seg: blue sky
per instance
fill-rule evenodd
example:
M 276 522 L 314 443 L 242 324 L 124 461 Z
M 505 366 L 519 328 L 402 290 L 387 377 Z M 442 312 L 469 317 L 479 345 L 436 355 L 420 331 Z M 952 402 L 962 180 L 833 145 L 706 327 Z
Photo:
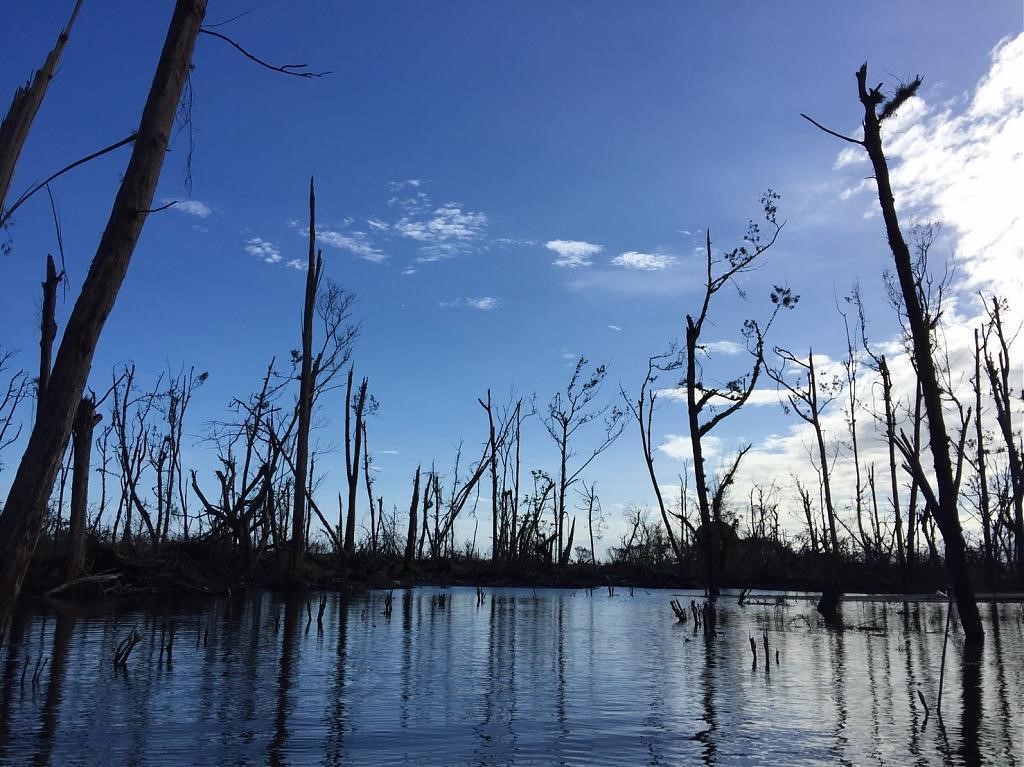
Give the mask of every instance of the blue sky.
M 461 438 L 473 449 L 486 435 L 477 396 L 536 393 L 541 404 L 567 382 L 575 354 L 611 364 L 605 399 L 639 385 L 648 358 L 677 338 L 701 291 L 698 254 L 706 226 L 721 249 L 737 244 L 766 187 L 777 190 L 786 227 L 762 270 L 744 280 L 749 301 L 723 293 L 707 340 L 737 340 L 743 318 L 765 316 L 770 285 L 786 283 L 803 297 L 799 309 L 779 321 L 773 342 L 838 358 L 845 348 L 835 302 L 860 278 L 876 339 L 890 339 L 896 330 L 879 275 L 890 257 L 856 158 L 798 117 L 803 110 L 837 130 L 855 133 L 859 120 L 853 72 L 866 59 L 874 82 L 925 75 L 921 97 L 901 127 L 899 156 L 936 173 L 906 178 L 906 211 L 945 219 L 944 249 L 966 257 L 965 294 L 992 279 L 984 264 L 1020 262 L 1019 214 L 987 204 L 989 238 L 954 202 L 980 198 L 968 189 L 953 200 L 942 196 L 965 158 L 978 162 L 1005 132 L 971 131 L 1006 118 L 1019 130 L 1020 103 L 1012 96 L 975 121 L 979 84 L 999 74 L 995 60 L 1020 73 L 1021 8 L 1018 2 L 817 3 L 301 3 L 265 2 L 219 30 L 273 63 L 304 62 L 331 75 L 304 81 L 259 69 L 216 38 L 200 37 L 193 72 L 191 192 L 185 186 L 188 133 L 180 131 L 165 165 L 157 199 L 190 201 L 150 217 L 96 358 L 93 386 L 103 388 L 114 363 L 134 359 L 144 381 L 184 363 L 211 373 L 193 407 L 191 432 L 224 413 L 229 398 L 253 390 L 270 356 L 285 357 L 298 341 L 304 274 L 287 263 L 304 256 L 307 178 L 315 174 L 327 275 L 357 294 L 363 329 L 354 360 L 382 407 L 368 427 L 385 502 L 404 508 L 416 463 L 448 465 Z M 56 168 L 129 134 L 136 124 L 163 37 L 171 3 L 86 2 L 21 160 L 11 195 Z M 42 258 L 56 247 L 49 205 L 38 195 L 8 231 L 12 252 L 1 260 L 0 346 L 21 349 L 20 364 L 34 366 Z M 127 153 L 122 149 L 55 182 L 71 288 L 57 319 L 66 316 L 102 230 Z M 0 93 L 10 94 L 44 58 L 73 3 L 52 1 L 17 5 L 1 31 Z M 617 525 L 622 505 L 652 500 L 633 428 L 589 472 Z M 745 439 L 760 445 L 801 436 L 778 407 L 756 407 L 738 415 L 721 434 L 723 450 Z M 931 160 L 936 130 L 961 116 L 962 135 L 948 146 L 960 165 Z M 1021 183 L 998 158 L 976 186 L 1013 195 Z M 539 423 L 526 434 L 529 466 L 556 469 Z M 684 411 L 670 404 L 657 416 L 663 447 L 686 432 Z M 321 446 L 338 443 L 340 400 L 323 401 Z M 718 353 L 707 362 L 711 377 L 730 379 L 746 365 L 744 357 Z M 232 18 L 252 4 L 211 1 L 208 23 Z M 667 446 L 658 462 L 667 483 L 679 472 L 679 453 Z M 753 464 L 771 476 L 788 470 L 766 458 Z M 326 498 L 344 477 L 339 464 L 325 483 Z M 1010 148 L 1009 169 L 1020 169 L 1020 153 Z M 209 460 L 196 445 L 195 463 Z

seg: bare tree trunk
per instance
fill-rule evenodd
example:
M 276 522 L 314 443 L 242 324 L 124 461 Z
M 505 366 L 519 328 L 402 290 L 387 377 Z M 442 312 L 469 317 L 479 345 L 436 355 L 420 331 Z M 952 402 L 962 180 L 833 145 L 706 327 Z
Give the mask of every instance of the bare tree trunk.
M 378 519 L 375 513 L 375 508 L 372 485 L 371 460 L 368 443 L 366 424 L 364 419 L 361 424 L 361 429 L 363 445 L 363 477 L 368 501 L 370 517 L 370 551 L 375 554 L 377 550 L 378 526 L 383 524 L 383 512 Z
M 403 562 L 403 574 L 407 574 L 411 567 L 415 551 L 417 531 L 417 509 L 419 501 L 420 485 L 420 466 L 418 466 L 416 472 L 414 480 L 414 486 L 410 505 L 408 530 Z
M 83 397 L 77 411 L 73 427 L 73 466 L 69 534 L 65 575 L 68 580 L 84 574 L 84 566 L 90 461 L 94 428 L 103 417 L 96 412 L 96 400 L 92 397 Z
M 991 524 L 991 515 L 987 471 L 984 432 L 982 420 L 981 344 L 979 337 L 979 331 L 975 328 L 974 335 L 975 346 L 974 367 L 976 449 L 976 467 L 978 482 L 978 508 L 982 523 L 985 569 L 990 588 L 994 588 L 994 571 L 992 557 Z
M 496 441 L 496 433 L 494 423 L 491 392 L 488 388 L 486 405 L 482 400 L 478 400 L 487 413 L 489 430 L 490 460 L 492 511 L 492 551 L 491 558 L 492 562 L 497 561 L 500 555 L 499 547 L 498 526 L 499 505 L 498 500 L 498 480 L 497 473 L 498 447 Z
M 893 256 L 912 337 L 914 355 L 922 388 L 928 424 L 936 487 L 931 510 L 945 542 L 946 563 L 956 597 L 965 635 L 968 641 L 981 642 L 984 634 L 966 558 L 966 548 L 958 511 L 958 494 L 949 451 L 951 446 L 944 419 L 941 388 L 932 354 L 932 334 L 917 291 L 910 252 L 899 225 L 880 133 L 880 123 L 916 90 L 916 85 L 901 88 L 879 114 L 876 109 L 884 100 L 878 88 L 867 89 L 867 67 L 866 63 L 857 71 L 858 93 L 864 109 L 864 146 L 872 164 L 888 240 Z
M 355 554 L 356 502 L 359 476 L 359 465 L 363 433 L 362 428 L 367 395 L 368 379 L 364 377 L 353 402 L 352 389 L 354 369 L 350 368 L 347 381 L 346 392 L 345 440 L 346 470 L 348 482 L 348 503 L 346 521 L 344 547 L 345 554 L 350 557 Z M 351 416 L 354 412 L 355 418 L 355 429 L 351 428 Z
M 1010 478 L 1016 563 L 1018 570 L 1018 585 L 1024 586 L 1024 461 L 1017 443 L 1012 422 L 1013 417 L 1012 388 L 1009 377 L 1012 369 L 1009 357 L 1009 347 L 1002 324 L 1000 302 L 999 298 L 994 298 L 988 311 L 990 319 L 990 330 L 986 338 L 986 347 L 991 330 L 995 331 L 997 347 L 997 359 L 993 360 L 986 348 L 985 360 L 996 410 L 997 420 L 1005 445 Z
M 33 553 L 58 465 L 70 435 L 73 420 L 80 403 L 99 337 L 120 289 L 151 205 L 167 149 L 171 128 L 188 74 L 195 41 L 205 14 L 206 0 L 178 0 L 140 123 L 138 135 L 108 221 L 80 295 L 69 318 L 39 414 L 11 486 L 0 521 L 0 639 L 3 634 Z
M 895 416 L 892 397 L 892 384 L 891 377 L 885 357 L 881 356 L 878 360 L 878 367 L 882 380 L 882 390 L 885 412 L 886 435 L 888 451 L 890 490 L 894 516 L 895 535 L 897 554 L 904 589 L 907 589 L 907 564 L 900 504 L 896 454 L 896 439 Z
M 41 312 L 39 376 L 37 390 L 37 419 L 43 400 L 43 394 L 46 390 L 50 378 L 53 344 L 56 337 L 57 329 L 55 318 L 57 289 L 63 276 L 57 273 L 52 255 L 47 254 L 46 278 L 42 284 L 43 296 Z
M 60 34 L 54 47 L 48 55 L 41 69 L 37 70 L 26 85 L 16 91 L 9 110 L 0 127 L 0 213 L 3 212 L 6 199 L 19 157 L 35 117 L 42 102 L 49 84 L 53 78 L 73 25 L 81 7 L 83 0 L 77 0 L 67 23 Z
M 293 575 L 297 573 L 304 554 L 306 531 L 306 510 L 309 451 L 309 436 L 311 421 L 315 372 L 313 368 L 313 323 L 316 293 L 322 272 L 322 254 L 316 251 L 315 230 L 315 196 L 314 181 L 311 177 L 309 192 L 309 244 L 302 331 L 302 354 L 299 384 L 298 423 L 296 438 L 296 459 L 294 471 L 294 486 L 292 525 L 292 537 L 290 551 L 290 569 Z

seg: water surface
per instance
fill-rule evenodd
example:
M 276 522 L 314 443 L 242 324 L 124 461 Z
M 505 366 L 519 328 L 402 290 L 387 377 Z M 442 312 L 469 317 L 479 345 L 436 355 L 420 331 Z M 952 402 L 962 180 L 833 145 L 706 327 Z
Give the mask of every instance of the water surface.
M 720 599 L 717 626 L 710 635 L 674 620 L 668 599 L 703 601 L 697 593 L 619 589 L 586 591 L 487 589 L 481 604 L 474 589 L 419 589 L 394 592 L 390 617 L 383 591 L 353 597 L 327 594 L 322 623 L 317 620 L 320 595 L 257 593 L 178 607 L 89 615 L 51 608 L 33 608 L 16 616 L 11 643 L 0 655 L 0 765 L 230 765 L 793 764 L 1024 764 L 1024 611 L 1020 604 L 984 605 L 986 643 L 973 655 L 954 631 L 948 644 L 941 719 L 936 715 L 946 604 L 859 602 L 844 604 L 845 632 L 824 628 L 807 600 L 737 606 L 736 599 Z M 113 668 L 114 649 L 136 627 L 143 637 L 123 668 Z M 160 652 L 174 624 L 172 658 Z M 753 665 L 749 638 L 756 639 L 757 665 Z M 931 709 L 927 722 L 918 689 Z

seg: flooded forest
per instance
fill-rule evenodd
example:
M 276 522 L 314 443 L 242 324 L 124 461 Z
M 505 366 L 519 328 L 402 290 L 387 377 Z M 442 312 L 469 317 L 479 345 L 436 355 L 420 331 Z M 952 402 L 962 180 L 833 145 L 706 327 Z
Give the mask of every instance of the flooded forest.
M 14 97 L 0 129 L 0 221 L 6 242 L 0 263 L 31 260 L 38 279 L 2 289 L 37 291 L 39 361 L 0 334 L 0 764 L 1022 764 L 1024 758 L 1024 470 L 1018 296 L 980 290 L 976 326 L 961 328 L 939 224 L 902 217 L 891 184 L 886 127 L 918 94 L 923 78 L 896 79 L 863 65 L 836 87 L 862 132 L 849 136 L 815 117 L 815 94 L 808 95 L 802 141 L 834 144 L 866 164 L 874 214 L 864 220 L 889 260 L 884 282 L 896 340 L 880 341 L 858 285 L 837 298 L 834 318 L 800 316 L 809 287 L 773 279 L 773 258 L 787 239 L 786 198 L 769 188 L 756 199 L 735 243 L 704 229 L 695 249 L 702 283 L 678 300 L 675 344 L 652 333 L 645 368 L 625 370 L 574 352 L 555 390 L 509 396 L 500 372 L 463 407 L 477 427 L 445 455 L 421 455 L 402 489 L 379 480 L 374 414 L 387 404 L 359 363 L 364 326 L 355 290 L 326 270 L 317 177 L 287 193 L 303 203 L 303 279 L 281 312 L 293 328 L 291 347 L 275 348 L 239 325 L 236 343 L 259 348 L 267 361 L 258 379 L 232 381 L 237 390 L 216 418 L 197 418 L 193 400 L 218 372 L 185 359 L 161 372 L 125 360 L 110 370 L 92 364 L 120 292 L 161 289 L 125 281 L 147 219 L 175 206 L 156 193 L 171 139 L 188 124 L 196 45 L 224 45 L 263 77 L 318 79 L 329 74 L 267 59 L 206 19 L 206 0 L 176 0 L 147 98 L 132 133 L 23 188 L 15 169 L 84 4 L 78 0 L 56 42 Z M 70 282 L 63 257 L 19 251 L 15 214 L 30 206 L 52 209 L 58 242 L 62 228 L 50 186 L 106 155 L 128 156 L 92 261 Z M 744 474 L 754 440 L 724 452 L 722 434 L 764 410 L 763 393 L 804 436 L 803 462 L 763 483 Z M 625 444 L 646 485 L 613 523 L 602 490 Z M 827 356 L 777 328 L 788 321 L 833 325 L 843 357 Z M 769 282 L 736 313 L 729 302 L 758 272 Z M 668 459 L 661 446 L 667 428 L 681 430 L 686 460 Z M 709 363 L 730 332 L 727 373 Z M 951 350 L 952 334 L 974 342 Z

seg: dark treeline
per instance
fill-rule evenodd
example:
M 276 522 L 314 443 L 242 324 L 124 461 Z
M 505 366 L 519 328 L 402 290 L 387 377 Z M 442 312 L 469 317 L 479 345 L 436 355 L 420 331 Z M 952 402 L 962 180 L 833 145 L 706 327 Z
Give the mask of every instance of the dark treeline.
M 0 450 L 29 435 L 0 518 L 0 617 L 17 596 L 34 555 L 30 591 L 111 588 L 114 583 L 205 591 L 241 583 L 344 583 L 356 579 L 440 576 L 562 582 L 611 576 L 703 586 L 713 597 L 723 585 L 820 588 L 823 613 L 832 614 L 843 590 L 954 590 L 967 636 L 981 639 L 973 584 L 992 589 L 1024 586 L 1024 478 L 1015 409 L 1020 408 L 1004 300 L 984 295 L 984 318 L 975 331 L 972 365 L 961 384 L 943 333 L 949 281 L 928 263 L 937 229 L 915 226 L 906 241 L 895 213 L 879 128 L 915 91 L 921 80 L 900 87 L 890 100 L 865 85 L 866 67 L 857 74 L 866 135 L 859 143 L 872 161 L 895 270 L 886 280 L 890 302 L 902 324 L 903 349 L 895 356 L 870 340 L 860 288 L 852 288 L 835 320 L 846 332 L 842 364 L 823 366 L 813 350 L 773 345 L 772 327 L 782 311 L 799 311 L 799 295 L 779 285 L 735 330 L 747 353 L 734 378 L 715 384 L 705 367 L 710 345 L 703 332 L 723 291 L 734 290 L 735 278 L 762 266 L 783 230 L 774 192 L 762 196 L 763 214 L 736 247 L 723 251 L 706 235 L 704 296 L 685 311 L 681 345 L 653 355 L 638 390 L 606 391 L 607 366 L 579 357 L 564 388 L 548 398 L 480 395 L 481 433 L 444 465 L 422 463 L 403 498 L 385 499 L 374 483 L 371 417 L 378 407 L 370 381 L 354 363 L 359 331 L 351 292 L 327 279 L 316 243 L 316 203 L 310 182 L 309 254 L 297 348 L 288 358 L 272 356 L 251 394 L 235 397 L 223 419 L 202 426 L 201 439 L 214 455 L 213 467 L 187 465 L 190 403 L 208 374 L 189 366 L 156 375 L 126 362 L 106 377 L 92 370 L 92 356 L 148 212 L 206 3 L 179 0 L 111 218 L 54 357 L 56 290 L 64 278 L 49 257 L 44 272 L 38 376 L 19 369 L 11 352 L 0 349 Z M 764 390 L 777 390 L 787 412 L 805 424 L 811 439 L 807 465 L 766 483 L 740 485 L 748 443 L 713 469 L 707 459 L 712 432 Z M 617 439 L 636 435 L 651 484 L 652 504 L 629 507 L 627 531 L 600 562 L 597 545 L 607 521 L 596 484 L 598 459 Z M 655 407 L 667 394 L 684 401 L 693 462 L 668 486 L 655 470 Z M 336 506 L 320 493 L 330 461 L 315 441 L 314 416 L 340 388 L 344 393 L 342 437 L 345 481 Z M 533 467 L 524 460 L 526 423 L 539 423 L 557 458 L 551 466 Z M 847 433 L 830 433 L 835 409 L 841 409 Z M 882 453 L 863 442 L 871 432 L 881 435 Z M 962 523 L 979 532 L 968 546 Z M 32 117 L 14 115 L 25 132 Z

